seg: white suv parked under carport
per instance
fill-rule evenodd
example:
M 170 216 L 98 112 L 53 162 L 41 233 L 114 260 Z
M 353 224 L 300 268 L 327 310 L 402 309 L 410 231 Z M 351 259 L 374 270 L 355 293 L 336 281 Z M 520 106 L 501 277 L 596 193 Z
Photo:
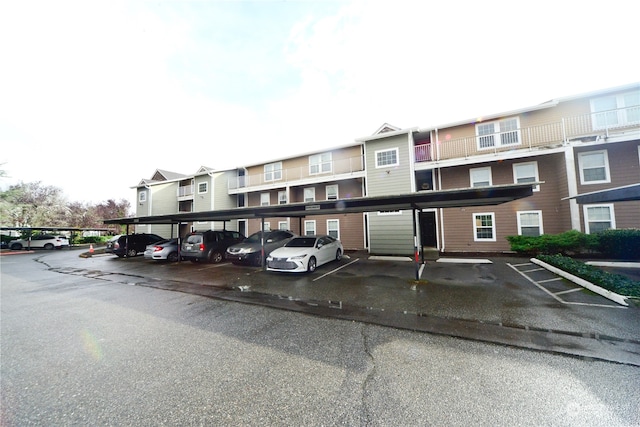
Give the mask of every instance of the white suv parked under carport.
M 64 236 L 60 236 L 41 234 L 32 236 L 30 243 L 28 239 L 20 239 L 9 241 L 9 248 L 12 250 L 21 250 L 25 248 L 39 248 L 51 250 L 52 249 L 60 249 L 64 247 L 69 247 L 69 240 Z

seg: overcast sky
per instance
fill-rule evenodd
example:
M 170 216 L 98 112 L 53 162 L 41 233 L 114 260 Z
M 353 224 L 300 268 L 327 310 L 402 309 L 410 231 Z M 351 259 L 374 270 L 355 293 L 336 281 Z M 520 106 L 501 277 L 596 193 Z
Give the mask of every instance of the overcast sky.
M 21 181 L 61 187 L 70 201 L 134 200 L 135 191 L 129 188 L 159 169 L 189 174 L 203 166 L 225 169 L 351 143 L 357 138 L 370 135 L 386 122 L 399 127 L 426 127 L 534 105 L 553 99 L 640 81 L 637 8 L 634 0 L 517 2 L 513 1 L 294 1 L 39 1 L 19 0 L 0 3 L 0 164 L 9 176 L 0 179 L 2 187 Z

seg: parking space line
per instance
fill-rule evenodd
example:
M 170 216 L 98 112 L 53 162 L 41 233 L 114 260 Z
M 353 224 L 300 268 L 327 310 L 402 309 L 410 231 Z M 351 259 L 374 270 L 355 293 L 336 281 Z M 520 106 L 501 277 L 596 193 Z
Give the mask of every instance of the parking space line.
M 545 269 L 541 268 L 534 268 L 536 269 L 526 270 L 523 272 L 526 273 L 539 271 L 543 271 Z
M 583 289 L 584 288 L 573 288 L 568 290 L 556 292 L 555 295 L 559 295 L 571 293 L 579 291 Z
M 227 264 L 221 263 L 216 264 L 211 265 L 201 268 L 197 269 L 197 271 L 199 271 L 208 270 L 208 269 L 221 267 Z
M 347 264 L 341 266 L 322 275 L 312 280 L 314 282 L 326 276 L 334 273 L 340 270 L 341 269 L 346 267 L 360 260 L 357 257 L 356 259 L 352 261 Z
M 564 279 L 561 277 L 557 277 L 555 278 L 547 279 L 538 281 L 538 283 L 546 283 L 556 281 L 561 281 Z
M 514 264 L 511 266 L 515 267 L 528 266 L 533 265 L 533 263 L 527 262 L 529 263 Z M 509 265 L 511 265 L 510 263 Z
M 539 284 L 523 272 L 519 270 L 513 266 L 509 263 L 506 264 L 508 265 L 540 289 L 561 303 L 566 304 L 566 302 L 560 298 L 555 295 L 544 287 Z

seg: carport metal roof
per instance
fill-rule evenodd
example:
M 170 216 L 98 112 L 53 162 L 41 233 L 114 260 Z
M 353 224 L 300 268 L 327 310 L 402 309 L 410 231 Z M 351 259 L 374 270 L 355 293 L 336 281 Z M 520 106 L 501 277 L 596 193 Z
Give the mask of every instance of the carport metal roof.
M 104 220 L 104 224 L 173 224 L 196 221 L 226 221 L 236 219 L 242 219 L 276 217 L 303 217 L 316 215 L 400 210 L 496 205 L 532 195 L 533 188 L 541 182 L 503 185 L 478 188 L 469 188 L 422 192 L 387 196 L 363 197 L 356 198 L 265 206 L 244 207 L 222 210 L 168 214 L 164 215 L 132 217 Z
M 634 201 L 640 200 L 640 183 L 598 191 L 583 194 L 571 197 L 568 199 L 575 199 L 580 204 L 604 203 L 609 202 Z

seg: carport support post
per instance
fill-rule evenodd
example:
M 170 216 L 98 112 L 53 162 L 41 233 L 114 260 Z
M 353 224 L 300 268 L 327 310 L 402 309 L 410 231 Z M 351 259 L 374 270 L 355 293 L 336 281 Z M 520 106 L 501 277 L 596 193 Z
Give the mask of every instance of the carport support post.
M 264 222 L 264 217 L 261 217 L 261 234 L 260 232 L 261 238 L 261 256 L 260 265 L 262 269 L 265 269 L 265 265 L 264 261 L 265 259 L 264 238 L 265 231 L 264 228 L 265 220 Z
M 417 214 L 417 210 L 414 208 L 412 212 L 413 214 L 413 220 L 414 254 L 415 276 L 415 280 L 418 281 L 419 279 L 419 254 L 418 245 L 417 226 L 417 222 L 416 218 Z

